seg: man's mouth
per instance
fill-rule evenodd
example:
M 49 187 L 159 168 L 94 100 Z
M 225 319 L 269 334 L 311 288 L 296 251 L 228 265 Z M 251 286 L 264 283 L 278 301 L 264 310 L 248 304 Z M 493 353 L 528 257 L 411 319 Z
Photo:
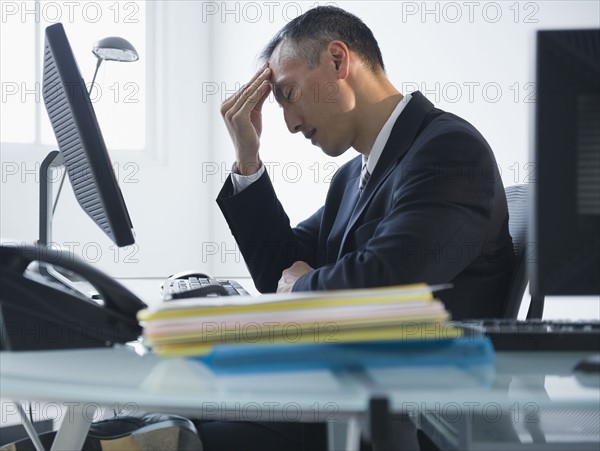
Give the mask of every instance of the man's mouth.
M 306 139 L 309 139 L 314 143 L 312 139 L 315 134 L 316 130 L 317 129 L 313 129 L 308 132 L 304 134 Z

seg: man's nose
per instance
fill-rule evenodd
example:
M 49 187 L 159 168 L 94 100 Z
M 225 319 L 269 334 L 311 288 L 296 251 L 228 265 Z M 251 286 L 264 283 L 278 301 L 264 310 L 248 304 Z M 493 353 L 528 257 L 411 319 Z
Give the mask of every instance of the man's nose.
M 289 110 L 284 110 L 284 118 L 287 126 L 290 133 L 296 133 L 300 131 L 302 126 L 302 121 L 301 117 L 288 109 Z

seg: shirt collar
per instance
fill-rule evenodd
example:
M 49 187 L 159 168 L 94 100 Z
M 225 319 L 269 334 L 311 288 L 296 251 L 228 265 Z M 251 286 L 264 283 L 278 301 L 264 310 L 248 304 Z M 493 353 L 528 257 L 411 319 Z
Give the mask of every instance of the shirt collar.
M 380 131 L 374 143 L 369 156 L 367 157 L 363 155 L 363 167 L 366 162 L 369 173 L 372 174 L 387 142 L 391 133 L 393 127 L 396 121 L 412 97 L 410 93 L 404 96 L 392 113 Z

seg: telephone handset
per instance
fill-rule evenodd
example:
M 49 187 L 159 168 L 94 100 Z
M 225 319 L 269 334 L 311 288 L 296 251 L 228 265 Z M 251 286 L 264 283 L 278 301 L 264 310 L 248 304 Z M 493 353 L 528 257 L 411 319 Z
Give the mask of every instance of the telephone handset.
M 2 243 L 0 249 L 0 350 L 32 350 L 78 348 L 110 346 L 115 343 L 124 343 L 135 340 L 141 335 L 141 328 L 136 319 L 136 313 L 147 306 L 140 299 L 118 282 L 69 252 L 40 246 L 18 245 L 9 245 Z M 32 262 L 37 262 L 42 268 L 49 265 L 75 273 L 91 284 L 99 293 L 102 305 L 55 281 L 50 280 L 31 268 Z

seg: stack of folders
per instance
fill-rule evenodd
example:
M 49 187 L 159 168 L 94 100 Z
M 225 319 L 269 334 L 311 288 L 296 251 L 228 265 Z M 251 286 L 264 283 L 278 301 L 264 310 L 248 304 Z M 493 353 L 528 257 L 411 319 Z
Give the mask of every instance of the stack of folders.
M 200 359 L 215 369 L 226 372 L 288 369 L 343 368 L 357 366 L 379 366 L 438 363 L 443 360 L 459 363 L 486 363 L 492 355 L 491 348 L 485 339 L 462 338 L 463 331 L 449 323 L 449 315 L 441 302 L 432 296 L 436 288 L 423 284 L 372 289 L 264 295 L 257 297 L 242 296 L 184 299 L 165 302 L 156 307 L 143 310 L 138 313 L 138 318 L 144 327 L 144 340 L 157 354 L 165 356 L 192 356 Z

